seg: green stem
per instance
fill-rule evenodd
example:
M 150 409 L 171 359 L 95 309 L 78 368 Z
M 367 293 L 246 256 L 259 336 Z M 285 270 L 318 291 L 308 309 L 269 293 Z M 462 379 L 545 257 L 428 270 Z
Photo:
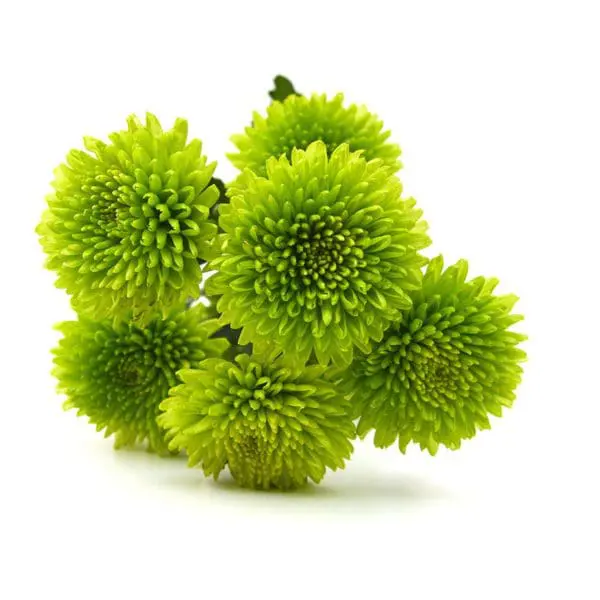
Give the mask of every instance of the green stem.
M 210 218 L 218 222 L 219 213 L 218 208 L 221 204 L 224 204 L 229 202 L 226 191 L 226 186 L 224 182 L 220 178 L 213 177 L 209 183 L 209 185 L 215 185 L 219 191 L 219 197 L 216 203 L 211 207 L 210 212 Z
M 219 330 L 211 337 L 216 338 L 224 338 L 228 340 L 232 347 L 227 351 L 225 355 L 229 360 L 233 360 L 238 355 L 243 353 L 246 354 L 251 355 L 253 350 L 252 344 L 240 345 L 239 340 L 241 329 L 233 329 L 228 325 L 226 325 Z
M 232 347 L 227 351 L 226 356 L 229 360 L 233 360 L 237 355 L 243 353 L 248 354 L 252 354 L 252 344 L 240 345 L 239 340 L 241 329 L 232 329 L 229 325 L 225 325 L 212 336 L 214 338 L 224 338 L 228 340 Z M 273 101 L 282 101 L 290 95 L 300 95 L 295 89 L 293 85 L 289 79 L 281 75 L 277 75 L 274 79 L 274 89 L 268 92 Z M 215 185 L 218 189 L 220 194 L 218 200 L 211 208 L 210 213 L 210 217 L 218 223 L 219 211 L 219 206 L 229 202 L 229 198 L 227 197 L 226 186 L 221 179 L 214 177 L 210 180 L 210 185 Z M 213 303 L 216 318 L 221 317 Z M 191 299 L 188 303 L 188 308 L 192 305 L 193 301 Z

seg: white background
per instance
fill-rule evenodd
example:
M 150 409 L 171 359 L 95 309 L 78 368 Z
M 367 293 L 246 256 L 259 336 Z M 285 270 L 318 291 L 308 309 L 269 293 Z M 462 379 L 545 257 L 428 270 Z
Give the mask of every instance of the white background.
M 478 598 L 599 598 L 598 442 L 600 349 L 599 340 L 600 19 L 596 2 L 398 2 L 254 1 L 35 2 L 5 2 L 0 9 L 0 220 L 1 302 L 0 597 L 9 600 L 25 598 Z M 53 275 L 42 270 L 43 258 L 34 232 L 55 167 L 86 133 L 99 137 L 122 127 L 128 113 L 152 110 L 167 125 L 177 116 L 185 117 L 226 180 L 234 173 L 224 155 L 233 148 L 227 138 L 248 123 L 252 109 L 265 109 L 273 75 L 287 73 L 300 91 L 345 92 L 348 100 L 364 103 L 381 116 L 403 150 L 405 192 L 418 198 L 435 242 L 428 255 L 443 251 L 449 262 L 466 256 L 472 273 L 499 276 L 502 291 L 519 293 L 530 358 L 514 409 L 458 452 L 441 452 L 434 459 L 414 449 L 403 457 L 395 447 L 383 452 L 360 442 L 346 470 L 327 476 L 323 484 L 293 494 L 253 493 L 203 479 L 200 471 L 186 469 L 185 460 L 161 460 L 140 452 L 116 452 L 84 420 L 63 412 L 50 375 L 54 322 L 71 316 L 67 296 L 53 287 Z

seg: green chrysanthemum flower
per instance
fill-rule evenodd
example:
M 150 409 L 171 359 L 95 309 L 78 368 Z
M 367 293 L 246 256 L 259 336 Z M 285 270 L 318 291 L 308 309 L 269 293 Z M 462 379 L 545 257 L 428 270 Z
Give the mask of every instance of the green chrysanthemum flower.
M 355 345 L 367 353 L 370 339 L 380 340 L 390 322 L 400 318 L 400 310 L 410 308 L 411 301 L 406 292 L 420 288 L 421 276 L 420 267 L 427 261 L 417 252 L 430 242 L 413 199 L 401 200 L 401 184 L 379 160 L 367 161 L 344 144 L 328 156 L 325 144 L 315 141 L 306 151 L 293 150 L 291 165 L 286 157 L 268 161 L 266 179 L 247 170 L 230 189 L 231 202 L 221 208 L 220 225 L 224 231 L 221 254 L 210 263 L 210 268 L 218 271 L 207 283 L 208 294 L 219 296 L 218 309 L 223 314 L 222 321 L 242 330 L 240 344 L 252 343 L 260 347 L 267 342 L 274 342 L 300 363 L 306 362 L 313 351 L 318 362 L 325 365 L 332 359 L 339 364 L 349 363 Z
M 146 440 L 150 450 L 163 454 L 167 452 L 164 434 L 156 423 L 160 403 L 168 394 L 169 388 L 180 382 L 175 375 L 179 369 L 196 367 L 207 357 L 219 356 L 229 347 L 225 339 L 208 339 L 218 328 L 217 320 L 211 319 L 206 307 L 199 304 L 186 311 L 174 311 L 165 319 L 153 319 L 143 329 L 127 321 L 115 324 L 111 321 L 96 322 L 83 317 L 76 321 L 65 322 L 56 326 L 64 335 L 54 353 L 55 368 L 53 372 L 58 380 L 58 390 L 66 395 L 65 409 L 76 409 L 79 415 L 86 415 L 98 431 L 105 430 L 105 436 L 115 434 L 115 447 L 131 446 Z
M 68 291 L 77 310 L 97 319 L 131 313 L 138 319 L 152 318 L 152 309 L 167 312 L 188 297 L 198 298 L 202 273 L 197 259 L 204 256 L 217 230 L 216 224 L 209 221 L 209 210 L 219 196 L 217 188 L 209 184 L 216 164 L 207 165 L 199 139 L 187 143 L 187 121 L 178 118 L 172 130 L 164 132 L 155 116 L 148 114 L 145 126 L 134 115 L 128 119 L 128 130 L 110 134 L 110 144 L 91 138 L 83 138 L 88 152 L 73 149 L 55 172 L 54 193 L 48 197 L 48 208 L 37 230 L 43 247 L 48 256 L 47 267 L 59 274 L 56 285 Z
M 261 358 L 244 354 L 236 357 L 235 363 L 220 359 L 207 359 L 195 370 L 183 370 L 179 374 L 184 383 L 172 389 L 170 397 L 160 404 L 165 413 L 158 418 L 159 424 L 168 429 L 169 447 L 174 450 L 186 449 L 191 467 L 200 463 L 206 475 L 216 478 L 226 465 L 240 486 L 263 489 L 275 488 L 286 489 L 301 486 L 308 478 L 320 482 L 327 469 L 344 468 L 344 462 L 351 454 L 355 428 L 350 415 L 348 402 L 327 379 L 324 368 L 317 366 L 289 368 L 273 357 Z
M 291 94 L 283 102 L 275 101 L 268 107 L 266 119 L 257 113 L 253 114 L 253 125 L 245 129 L 245 134 L 235 135 L 232 139 L 240 153 L 228 155 L 233 164 L 241 170 L 248 168 L 263 176 L 266 174 L 266 162 L 271 157 L 279 158 L 282 154 L 291 159 L 292 148 L 305 149 L 313 142 L 319 140 L 324 142 L 330 155 L 342 143 L 349 144 L 351 151 L 361 151 L 367 160 L 378 158 L 393 171 L 397 171 L 401 166 L 399 159 L 401 152 L 399 146 L 386 142 L 390 135 L 390 131 L 383 131 L 383 123 L 363 106 L 351 105 L 345 109 L 343 105 L 343 95 L 339 94 L 329 101 L 325 95 L 314 95 L 309 98 Z
M 492 294 L 498 280 L 479 277 L 467 282 L 467 261 L 461 261 L 443 271 L 443 260 L 439 256 L 429 264 L 421 290 L 413 294 L 413 307 L 403 315 L 403 319 L 389 329 L 369 355 L 357 357 L 345 375 L 345 387 L 351 396 L 356 416 L 360 418 L 357 431 L 362 438 L 371 429 L 375 430 L 375 445 L 386 448 L 397 439 L 403 453 L 411 441 L 435 455 L 440 443 L 452 449 L 459 449 L 462 440 L 473 437 L 478 429 L 489 429 L 488 414 L 501 416 L 503 406 L 510 407 L 515 397 L 514 391 L 520 381 L 522 369 L 519 365 L 527 356 L 516 346 L 525 339 L 524 335 L 510 331 L 511 326 L 523 318 L 510 312 L 518 298 L 514 295 L 496 296 Z

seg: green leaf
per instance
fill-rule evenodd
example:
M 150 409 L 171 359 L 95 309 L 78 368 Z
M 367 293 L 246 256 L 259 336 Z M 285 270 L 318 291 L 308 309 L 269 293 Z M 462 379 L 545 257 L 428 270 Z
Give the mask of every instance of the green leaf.
M 281 75 L 277 75 L 274 79 L 274 89 L 269 92 L 269 96 L 275 101 L 283 102 L 288 96 L 293 95 L 299 95 L 298 93 L 289 79 Z

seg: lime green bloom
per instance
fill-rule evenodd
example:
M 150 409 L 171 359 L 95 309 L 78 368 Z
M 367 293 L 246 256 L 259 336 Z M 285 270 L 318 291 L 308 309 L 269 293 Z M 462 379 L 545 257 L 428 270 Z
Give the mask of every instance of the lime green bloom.
M 459 449 L 462 440 L 473 437 L 478 429 L 488 429 L 490 425 L 488 415 L 502 416 L 502 407 L 510 407 L 515 399 L 514 391 L 521 379 L 522 370 L 519 363 L 526 359 L 524 351 L 516 347 L 526 337 L 509 329 L 523 317 L 510 313 L 518 297 L 513 295 L 495 296 L 492 292 L 499 281 L 480 277 L 466 282 L 467 262 L 461 261 L 443 271 L 443 260 L 440 256 L 429 263 L 421 290 L 412 294 L 413 306 L 386 333 L 382 341 L 375 346 L 370 354 L 357 357 L 344 376 L 344 385 L 352 400 L 356 417 L 360 417 L 358 432 L 363 438 L 369 430 L 375 429 L 375 446 L 387 447 L 397 439 L 402 453 L 412 441 L 433 455 L 441 444 L 451 449 Z
M 163 433 L 156 423 L 160 403 L 168 394 L 169 389 L 179 382 L 176 374 L 179 369 L 196 367 L 207 357 L 220 356 L 229 345 L 225 339 L 209 339 L 219 326 L 216 320 L 211 319 L 207 308 L 200 304 L 186 311 L 173 311 L 166 319 L 156 318 L 141 328 L 130 322 L 114 323 L 108 320 L 97 322 L 82 316 L 78 321 L 63 322 L 57 327 L 64 335 L 55 351 L 55 368 L 53 372 L 58 380 L 58 390 L 66 395 L 65 409 L 76 409 L 79 415 L 87 416 L 98 431 L 105 430 L 105 437 L 115 433 L 115 447 L 131 446 L 146 441 L 150 450 L 163 454 L 168 452 Z
M 291 159 L 292 148 L 305 149 L 313 142 L 319 140 L 324 142 L 330 155 L 340 144 L 348 143 L 351 151 L 361 151 L 367 160 L 378 158 L 393 171 L 397 171 L 401 166 L 399 159 L 401 152 L 399 146 L 386 142 L 390 135 L 390 131 L 383 131 L 383 123 L 363 106 L 352 105 L 343 107 L 343 94 L 338 94 L 332 99 L 327 99 L 325 95 L 315 95 L 308 97 L 293 95 L 287 96 L 283 102 L 275 101 L 268 107 L 266 118 L 254 112 L 252 126 L 247 127 L 244 133 L 231 137 L 240 152 L 228 156 L 233 164 L 241 170 L 248 168 L 263 176 L 266 174 L 266 162 L 271 157 L 279 158 L 282 154 Z
M 222 322 L 242 331 L 240 343 L 252 343 L 257 347 L 273 342 L 300 363 L 308 361 L 312 353 L 320 364 L 346 364 L 351 360 L 354 346 L 368 353 L 370 340 L 380 340 L 390 323 L 400 318 L 401 310 L 409 308 L 412 303 L 407 293 L 420 287 L 422 275 L 420 268 L 427 261 L 417 252 L 429 244 L 424 223 L 413 199 L 401 200 L 401 185 L 380 160 L 367 161 L 344 144 L 336 149 L 329 158 L 324 142 L 314 142 L 305 151 L 293 150 L 291 164 L 285 156 L 268 161 L 266 179 L 247 170 L 230 188 L 230 204 L 222 206 L 219 224 L 223 231 L 221 253 L 208 264 L 218 272 L 207 281 L 207 292 L 212 296 L 220 296 L 217 306 Z
M 202 273 L 197 259 L 204 256 L 217 230 L 217 225 L 209 220 L 210 207 L 216 202 L 220 192 L 209 184 L 216 164 L 207 165 L 199 139 L 187 143 L 187 121 L 178 118 L 172 130 L 164 132 L 155 116 L 148 113 L 145 126 L 133 115 L 128 120 L 128 130 L 110 134 L 108 144 L 94 138 L 84 138 L 86 151 L 72 150 L 55 172 L 54 193 L 48 197 L 48 207 L 37 230 L 47 257 L 47 267 L 58 274 L 56 285 L 67 290 L 77 311 L 97 319 L 131 313 L 139 320 L 151 318 L 153 311 L 161 310 L 165 313 L 189 297 L 198 298 Z
M 289 367 L 273 356 L 261 357 L 241 354 L 232 362 L 221 359 L 207 359 L 196 369 L 186 369 L 178 373 L 184 383 L 170 390 L 170 397 L 160 405 L 164 413 L 158 417 L 159 424 L 168 430 L 169 447 L 175 451 L 186 449 L 190 466 L 201 465 L 206 475 L 217 478 L 226 465 L 238 484 L 244 487 L 263 489 L 275 488 L 288 489 L 303 485 L 309 478 L 318 483 L 327 469 L 343 468 L 352 451 L 351 441 L 355 436 L 355 428 L 349 412 L 349 403 L 326 377 L 325 369 L 319 366 Z

